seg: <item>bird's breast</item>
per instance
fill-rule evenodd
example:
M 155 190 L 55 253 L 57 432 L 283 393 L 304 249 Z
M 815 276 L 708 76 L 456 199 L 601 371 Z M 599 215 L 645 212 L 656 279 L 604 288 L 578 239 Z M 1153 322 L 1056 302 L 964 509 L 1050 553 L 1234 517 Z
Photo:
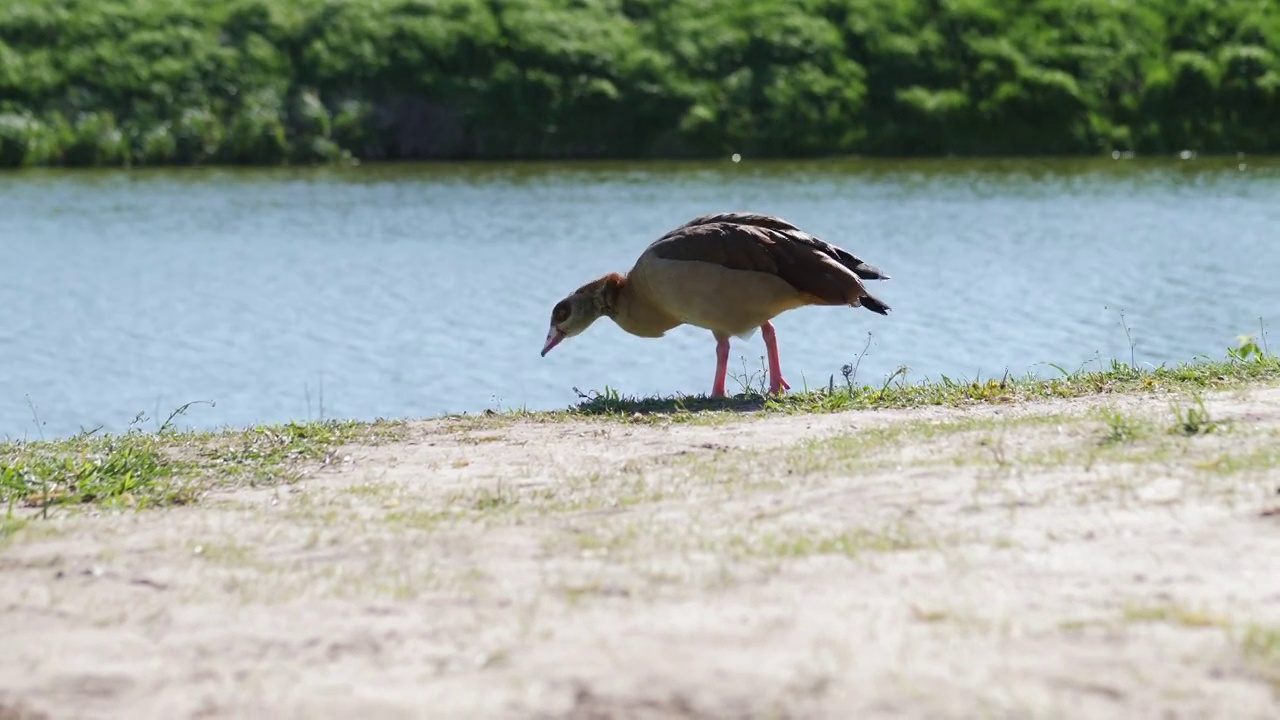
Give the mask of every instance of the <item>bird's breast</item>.
M 806 297 L 788 283 L 772 273 L 731 269 L 718 263 L 693 260 L 672 260 L 646 255 L 639 260 L 630 277 L 635 290 L 663 311 L 689 324 L 730 335 L 742 335 L 784 311 L 807 304 Z

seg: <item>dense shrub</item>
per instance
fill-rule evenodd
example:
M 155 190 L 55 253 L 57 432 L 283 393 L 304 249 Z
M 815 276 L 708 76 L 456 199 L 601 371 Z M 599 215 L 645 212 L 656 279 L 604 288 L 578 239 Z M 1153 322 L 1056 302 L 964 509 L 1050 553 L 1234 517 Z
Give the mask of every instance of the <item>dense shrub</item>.
M 0 4 L 0 166 L 314 162 L 341 159 L 703 156 L 740 152 L 753 156 L 1096 153 L 1112 151 L 1274 152 L 1280 149 L 1280 2 L 1271 0 L 421 0 L 10 0 Z

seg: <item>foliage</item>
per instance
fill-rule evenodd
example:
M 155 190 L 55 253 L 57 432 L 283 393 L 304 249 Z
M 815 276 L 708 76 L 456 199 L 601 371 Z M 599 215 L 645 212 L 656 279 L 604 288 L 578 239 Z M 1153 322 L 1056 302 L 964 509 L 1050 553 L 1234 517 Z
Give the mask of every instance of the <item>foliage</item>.
M 1252 0 L 462 0 L 218 0 L 205 4 L 171 0 L 13 0 L 0 5 L 0 166 L 314 162 L 340 159 L 707 156 L 739 152 L 752 156 L 1088 153 L 1126 151 L 1274 152 L 1280 149 L 1280 3 Z

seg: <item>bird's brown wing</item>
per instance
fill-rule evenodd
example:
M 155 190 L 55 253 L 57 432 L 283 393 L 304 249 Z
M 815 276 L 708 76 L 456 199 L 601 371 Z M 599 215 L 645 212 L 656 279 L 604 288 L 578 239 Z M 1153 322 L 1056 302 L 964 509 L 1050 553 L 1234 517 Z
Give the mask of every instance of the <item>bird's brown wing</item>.
M 775 228 L 762 225 L 720 221 L 710 221 L 681 227 L 651 244 L 648 252 L 661 259 L 706 262 L 736 270 L 767 273 L 776 275 L 817 304 L 837 305 L 857 304 L 861 298 L 869 296 L 861 282 L 859 268 L 868 268 L 875 277 L 883 277 L 882 273 L 842 250 L 793 227 Z
M 686 234 L 696 227 L 723 223 L 779 231 L 785 234 L 787 240 L 811 247 L 834 258 L 843 265 L 865 280 L 886 280 L 891 279 L 883 271 L 840 247 L 835 246 L 801 230 L 793 224 L 775 216 L 756 213 L 734 211 L 705 215 L 694 219 L 676 228 L 660 238 L 658 242 Z
M 778 217 L 756 213 L 733 211 L 706 215 L 695 218 L 673 230 L 671 234 L 693 226 L 723 222 L 782 230 L 788 230 L 799 231 L 798 227 Z

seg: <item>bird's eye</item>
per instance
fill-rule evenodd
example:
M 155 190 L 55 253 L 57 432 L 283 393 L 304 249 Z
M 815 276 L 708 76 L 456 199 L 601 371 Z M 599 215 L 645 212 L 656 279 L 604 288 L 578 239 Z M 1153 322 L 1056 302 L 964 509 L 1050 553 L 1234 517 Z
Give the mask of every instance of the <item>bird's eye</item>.
M 563 322 L 569 318 L 570 312 L 570 308 L 567 301 L 562 301 L 554 307 L 552 315 L 552 321 L 557 324 Z

